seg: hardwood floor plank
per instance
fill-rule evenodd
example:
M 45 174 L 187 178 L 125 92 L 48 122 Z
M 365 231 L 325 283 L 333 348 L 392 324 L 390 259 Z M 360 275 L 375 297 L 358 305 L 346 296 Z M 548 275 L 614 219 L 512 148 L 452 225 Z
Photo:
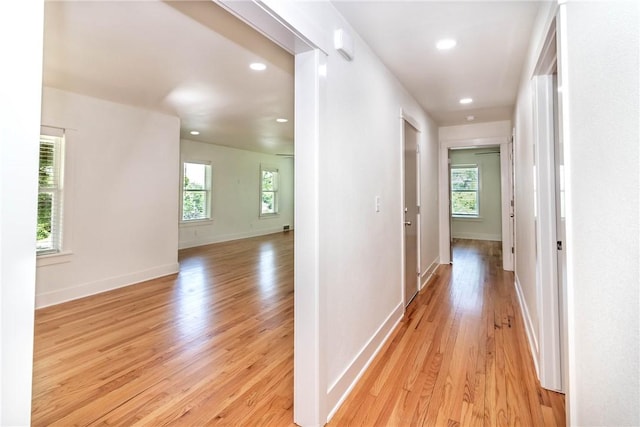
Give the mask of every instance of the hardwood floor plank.
M 181 273 L 37 311 L 36 320 L 32 422 L 34 426 L 163 425 L 188 426 L 293 426 L 293 236 L 292 232 L 180 251 Z M 440 266 L 428 286 L 419 293 L 384 347 L 329 424 L 339 426 L 429 426 L 564 425 L 564 396 L 539 388 L 513 286 L 513 274 L 501 270 L 499 243 L 460 240 L 454 246 L 454 266 Z

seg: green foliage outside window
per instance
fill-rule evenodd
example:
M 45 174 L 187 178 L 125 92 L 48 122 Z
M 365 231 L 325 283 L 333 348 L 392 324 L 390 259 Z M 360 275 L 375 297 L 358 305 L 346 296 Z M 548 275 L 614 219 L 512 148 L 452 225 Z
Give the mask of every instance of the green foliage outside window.
M 39 150 L 38 187 L 37 215 L 36 236 L 36 246 L 37 252 L 42 253 L 46 251 L 55 251 L 60 248 L 58 247 L 60 238 L 54 233 L 59 233 L 59 226 L 56 221 L 60 221 L 60 187 L 59 183 L 60 175 L 60 166 L 56 164 L 60 156 L 58 152 L 61 148 L 60 143 L 61 138 L 43 135 L 40 136 Z
M 464 216 L 479 216 L 479 204 L 478 189 L 479 175 L 477 166 L 471 166 L 469 167 L 455 167 L 451 169 L 451 192 L 452 214 Z
M 263 169 L 261 175 L 261 214 L 277 214 L 277 188 L 278 172 L 275 170 L 269 170 Z
M 208 181 L 210 178 L 210 166 L 208 165 L 193 163 L 184 163 L 183 198 L 182 221 L 205 219 L 209 218 L 209 198 Z

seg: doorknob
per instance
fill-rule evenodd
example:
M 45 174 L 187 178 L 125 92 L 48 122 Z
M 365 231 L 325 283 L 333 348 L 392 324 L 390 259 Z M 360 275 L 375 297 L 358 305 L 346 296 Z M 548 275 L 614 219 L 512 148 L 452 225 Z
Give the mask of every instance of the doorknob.
M 411 221 L 405 221 L 404 224 L 406 226 L 411 226 Z

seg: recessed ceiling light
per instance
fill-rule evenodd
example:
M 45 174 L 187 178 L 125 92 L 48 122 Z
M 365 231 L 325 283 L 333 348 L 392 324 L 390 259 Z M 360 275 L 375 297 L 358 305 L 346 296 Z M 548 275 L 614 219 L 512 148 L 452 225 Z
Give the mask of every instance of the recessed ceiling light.
M 288 119 L 284 118 L 277 118 L 276 121 L 280 123 L 284 123 L 288 122 Z
M 472 115 L 468 115 L 467 117 L 466 115 L 466 120 L 469 121 L 473 121 L 475 118 L 476 117 Z
M 199 135 L 200 133 L 201 132 L 197 131 L 193 130 L 195 131 L 190 131 L 190 134 L 193 135 Z
M 469 104 L 473 102 L 473 100 L 474 99 L 466 97 L 468 98 L 461 98 L 459 101 L 460 104 Z
M 256 62 L 257 63 L 252 63 L 250 64 L 250 68 L 255 71 L 262 71 L 266 69 L 266 65 L 264 63 L 260 63 Z
M 440 39 L 436 44 L 436 48 L 439 50 L 447 50 L 451 49 L 456 46 L 457 42 L 453 39 Z

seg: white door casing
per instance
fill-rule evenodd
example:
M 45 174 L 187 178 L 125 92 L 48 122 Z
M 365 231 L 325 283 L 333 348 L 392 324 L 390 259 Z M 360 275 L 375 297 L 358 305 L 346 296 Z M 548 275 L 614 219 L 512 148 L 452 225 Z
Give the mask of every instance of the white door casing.
M 507 154 L 509 147 L 509 137 L 497 137 L 495 138 L 482 138 L 458 140 L 445 140 L 440 142 L 439 167 L 439 227 L 440 233 L 439 242 L 440 264 L 447 264 L 451 262 L 450 252 L 451 248 L 450 241 L 451 236 L 450 223 L 449 159 L 448 150 L 454 148 L 474 148 L 500 145 L 501 161 L 501 197 L 502 201 L 501 218 L 504 231 L 504 225 L 509 223 L 509 205 L 512 198 L 511 191 L 511 179 L 509 175 L 510 169 L 503 167 L 503 158 L 508 158 Z M 503 231 L 502 240 L 502 247 L 503 253 L 510 252 L 513 245 L 512 235 Z M 507 269 L 504 264 L 503 258 L 503 268 Z

